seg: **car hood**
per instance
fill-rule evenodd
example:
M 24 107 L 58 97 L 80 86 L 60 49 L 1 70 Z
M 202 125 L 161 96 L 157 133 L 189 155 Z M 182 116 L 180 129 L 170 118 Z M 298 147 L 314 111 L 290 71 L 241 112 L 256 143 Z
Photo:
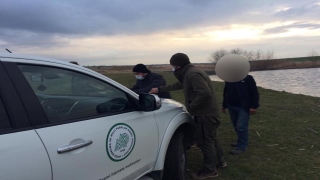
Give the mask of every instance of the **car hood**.
M 174 110 L 182 112 L 188 112 L 184 104 L 181 103 L 172 99 L 161 99 L 162 101 L 162 105 L 160 109 L 160 110 L 165 111 L 170 111 Z
M 185 105 L 177 101 L 170 99 L 161 99 L 162 103 L 162 106 L 167 106 L 176 107 L 185 108 Z

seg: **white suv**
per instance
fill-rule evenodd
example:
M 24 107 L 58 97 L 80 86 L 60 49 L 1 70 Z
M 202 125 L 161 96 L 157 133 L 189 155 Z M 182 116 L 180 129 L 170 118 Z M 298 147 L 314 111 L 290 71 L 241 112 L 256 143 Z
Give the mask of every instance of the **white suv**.
M 186 151 L 193 143 L 193 118 L 186 111 L 183 105 L 175 101 L 160 99 L 156 95 L 144 94 L 138 95 L 120 84 L 98 73 L 77 65 L 62 61 L 30 56 L 5 53 L 0 53 L 0 180 L 117 180 L 151 179 L 180 180 L 186 179 Z

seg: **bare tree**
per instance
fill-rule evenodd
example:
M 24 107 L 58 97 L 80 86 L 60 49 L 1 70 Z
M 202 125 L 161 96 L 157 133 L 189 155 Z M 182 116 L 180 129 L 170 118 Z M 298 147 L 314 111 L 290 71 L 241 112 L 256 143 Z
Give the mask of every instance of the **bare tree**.
M 219 59 L 228 54 L 229 53 L 225 50 L 223 49 L 219 49 L 221 50 L 218 50 L 212 53 L 211 56 L 210 60 L 213 61 L 217 62 Z
M 244 51 L 245 50 L 243 50 L 239 48 L 235 48 L 230 50 L 230 54 L 235 54 L 242 55 Z
M 274 59 L 274 52 L 273 50 L 269 50 L 265 53 L 261 50 L 253 51 L 249 51 L 239 48 L 234 48 L 229 51 L 223 49 L 217 50 L 211 54 L 210 59 L 211 61 L 216 62 L 222 57 L 225 55 L 230 54 L 236 54 L 244 56 L 244 57 L 250 61 L 255 60 L 267 60 Z M 312 53 L 314 57 L 318 55 L 315 51 Z
M 264 53 L 260 50 L 258 50 L 254 55 L 253 59 L 256 60 L 260 60 L 264 59 Z
M 316 51 L 312 50 L 312 51 L 308 53 L 309 58 L 310 57 L 319 56 L 319 55 Z
M 269 49 L 266 54 L 264 59 L 267 60 L 273 59 L 274 57 L 274 51 L 272 50 L 270 51 Z
M 253 60 L 254 56 L 254 52 L 252 51 L 245 51 L 247 50 L 243 51 L 242 55 L 247 59 L 250 61 Z

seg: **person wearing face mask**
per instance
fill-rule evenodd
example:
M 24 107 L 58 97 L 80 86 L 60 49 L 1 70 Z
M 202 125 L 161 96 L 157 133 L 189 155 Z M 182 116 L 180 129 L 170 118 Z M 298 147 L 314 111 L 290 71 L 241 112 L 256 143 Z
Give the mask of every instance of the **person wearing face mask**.
M 163 76 L 159 74 L 151 72 L 144 64 L 137 64 L 133 69 L 133 73 L 135 76 L 137 80 L 135 85 L 131 88 L 131 90 L 138 94 L 143 93 L 149 93 L 150 90 L 155 87 L 162 86 L 166 85 L 166 82 Z M 168 92 L 163 92 L 158 94 L 158 96 L 161 98 L 172 99 L 171 94 Z
M 196 179 L 204 179 L 218 176 L 217 168 L 223 168 L 227 166 L 224 160 L 223 151 L 217 137 L 217 129 L 220 124 L 220 110 L 215 93 L 213 89 L 212 82 L 208 75 L 202 70 L 191 64 L 187 55 L 182 53 L 175 53 L 170 60 L 175 77 L 179 80 L 176 83 L 164 86 L 160 86 L 152 89 L 149 93 L 154 94 L 178 90 L 183 90 L 185 98 L 185 105 L 189 113 L 194 117 L 196 125 L 195 126 L 195 141 L 197 146 L 201 149 L 203 156 L 203 167 L 194 175 Z

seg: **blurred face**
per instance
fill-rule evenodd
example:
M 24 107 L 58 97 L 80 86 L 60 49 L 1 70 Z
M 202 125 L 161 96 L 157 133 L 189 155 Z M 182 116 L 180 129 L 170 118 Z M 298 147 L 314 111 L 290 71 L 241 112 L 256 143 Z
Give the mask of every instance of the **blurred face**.
M 244 57 L 240 55 L 233 54 L 229 54 L 224 56 L 216 63 L 215 70 L 217 76 L 221 79 L 227 82 L 237 82 L 245 78 L 248 74 L 250 70 L 250 64 L 248 60 Z

